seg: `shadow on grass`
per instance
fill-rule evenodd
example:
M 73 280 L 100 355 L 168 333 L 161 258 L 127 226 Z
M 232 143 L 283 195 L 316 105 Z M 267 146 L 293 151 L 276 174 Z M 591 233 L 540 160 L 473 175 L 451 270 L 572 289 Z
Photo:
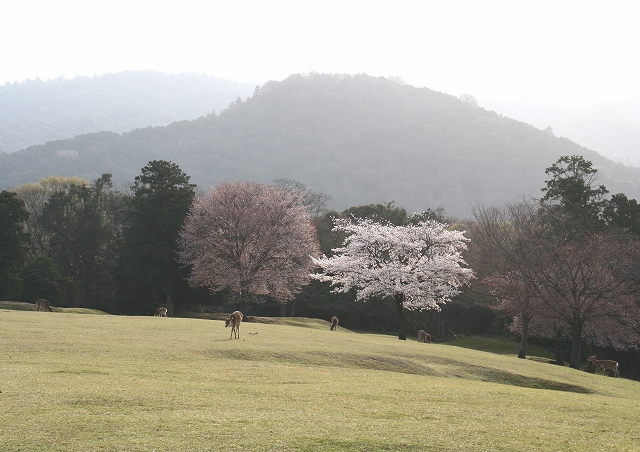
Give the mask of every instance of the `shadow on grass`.
M 425 357 L 420 357 L 421 363 L 407 357 L 392 357 L 381 355 L 364 354 L 334 353 L 321 351 L 307 352 L 292 352 L 257 350 L 235 350 L 232 356 L 220 350 L 206 350 L 199 353 L 213 358 L 268 362 L 286 362 L 298 365 L 363 369 L 385 371 L 409 374 L 442 377 L 452 377 L 530 388 L 579 393 L 585 394 L 594 392 L 584 387 L 542 378 L 537 378 L 481 366 L 474 365 L 464 362 L 439 358 L 428 363 L 424 363 Z

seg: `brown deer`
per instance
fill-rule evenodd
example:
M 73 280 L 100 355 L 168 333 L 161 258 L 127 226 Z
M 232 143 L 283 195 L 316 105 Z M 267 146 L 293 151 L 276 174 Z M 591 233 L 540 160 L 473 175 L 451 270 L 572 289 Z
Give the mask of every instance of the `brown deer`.
M 331 319 L 331 323 L 330 330 L 332 331 L 336 331 L 337 329 L 338 324 L 339 320 L 336 316 L 333 316 Z
M 53 312 L 53 310 L 50 305 L 49 302 L 45 299 L 38 299 L 36 302 L 36 311 L 44 311 Z
M 431 336 L 423 330 L 419 330 L 418 333 L 418 342 L 429 343 L 431 343 Z
M 235 332 L 236 338 L 240 339 L 239 338 L 239 326 L 243 319 L 243 315 L 240 311 L 236 311 L 226 317 L 225 327 L 233 326 L 232 327 L 230 338 L 231 340 Z
M 167 317 L 167 308 L 165 307 L 162 307 L 158 308 L 154 315 L 155 316 L 163 317 Z
M 601 368 L 603 371 L 603 375 L 607 375 L 606 369 L 613 371 L 614 374 L 617 378 L 619 375 L 618 366 L 618 362 L 611 360 L 597 360 L 595 355 L 588 357 L 586 361 L 591 362 L 596 365 L 596 371 Z

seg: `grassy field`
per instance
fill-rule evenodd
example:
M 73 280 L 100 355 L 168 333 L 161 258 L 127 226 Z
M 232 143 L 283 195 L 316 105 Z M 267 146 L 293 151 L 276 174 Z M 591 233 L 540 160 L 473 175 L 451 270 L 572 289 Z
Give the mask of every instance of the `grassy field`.
M 475 336 L 467 336 L 447 343 L 450 345 L 457 346 L 482 351 L 499 354 L 518 355 L 520 346 L 520 343 L 504 339 L 498 339 Z M 555 361 L 554 353 L 539 346 L 529 344 L 527 351 L 527 357 L 534 359 L 539 359 L 548 362 Z
M 640 383 L 622 378 L 609 378 L 531 360 L 518 360 L 514 354 L 491 353 L 443 344 L 424 344 L 382 335 L 352 333 L 343 329 L 330 333 L 327 322 L 297 319 L 282 324 L 242 323 L 240 340 L 229 340 L 230 330 L 219 320 L 98 315 L 60 311 L 52 313 L 3 309 L 0 304 L 0 450 L 39 451 L 205 451 L 209 450 L 348 451 L 573 451 L 596 450 L 637 451 L 640 444 Z

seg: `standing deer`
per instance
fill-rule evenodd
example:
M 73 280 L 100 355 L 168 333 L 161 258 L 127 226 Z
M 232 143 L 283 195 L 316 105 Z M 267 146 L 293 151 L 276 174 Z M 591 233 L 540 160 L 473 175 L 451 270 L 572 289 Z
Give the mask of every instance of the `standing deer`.
M 49 302 L 45 299 L 38 299 L 36 302 L 36 311 L 44 311 L 53 312 L 53 310 L 50 305 Z
M 595 355 L 588 357 L 586 361 L 591 362 L 596 365 L 596 371 L 601 368 L 603 371 L 603 375 L 607 375 L 606 370 L 608 369 L 614 372 L 614 374 L 617 378 L 619 375 L 618 366 L 618 362 L 611 360 L 597 360 Z
M 233 326 L 232 327 L 230 338 L 231 340 L 235 331 L 236 338 L 240 339 L 239 338 L 239 326 L 242 321 L 244 315 L 240 311 L 236 311 L 226 317 L 225 327 Z
M 423 330 L 419 330 L 418 333 L 418 342 L 429 343 L 431 343 L 431 336 Z
M 334 315 L 331 319 L 331 323 L 330 330 L 332 331 L 336 331 L 337 329 L 338 323 L 339 321 L 337 317 L 335 316 Z
M 161 307 L 159 308 L 158 308 L 154 315 L 154 316 L 167 317 L 167 308 L 165 307 Z

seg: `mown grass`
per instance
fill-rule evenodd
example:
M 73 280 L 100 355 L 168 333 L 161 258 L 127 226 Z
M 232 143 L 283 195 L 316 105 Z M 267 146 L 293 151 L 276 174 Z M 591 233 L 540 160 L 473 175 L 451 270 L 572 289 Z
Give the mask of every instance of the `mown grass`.
M 446 345 L 400 341 L 390 336 L 345 332 L 309 327 L 314 321 L 297 320 L 307 327 L 244 322 L 240 327 L 241 340 L 231 340 L 223 321 L 179 318 L 100 316 L 61 312 L 47 313 L 0 309 L 0 450 L 100 451 L 241 450 L 341 451 L 414 450 L 439 451 L 573 451 L 615 449 L 619 451 L 637 450 L 640 439 L 637 422 L 640 417 L 640 384 L 623 378 L 610 378 L 533 361 Z
M 36 311 L 36 307 L 34 303 L 30 303 L 13 301 L 0 301 L 0 310 Z M 86 308 L 68 308 L 58 307 L 52 306 L 53 312 L 59 312 L 81 314 L 108 315 L 106 312 L 94 309 Z
M 520 346 L 520 343 L 505 339 L 490 338 L 479 336 L 466 336 L 449 342 L 446 344 L 460 347 L 500 354 L 518 355 Z M 550 361 L 555 360 L 555 356 L 551 351 L 535 345 L 530 344 L 527 348 L 527 357 L 545 358 Z

